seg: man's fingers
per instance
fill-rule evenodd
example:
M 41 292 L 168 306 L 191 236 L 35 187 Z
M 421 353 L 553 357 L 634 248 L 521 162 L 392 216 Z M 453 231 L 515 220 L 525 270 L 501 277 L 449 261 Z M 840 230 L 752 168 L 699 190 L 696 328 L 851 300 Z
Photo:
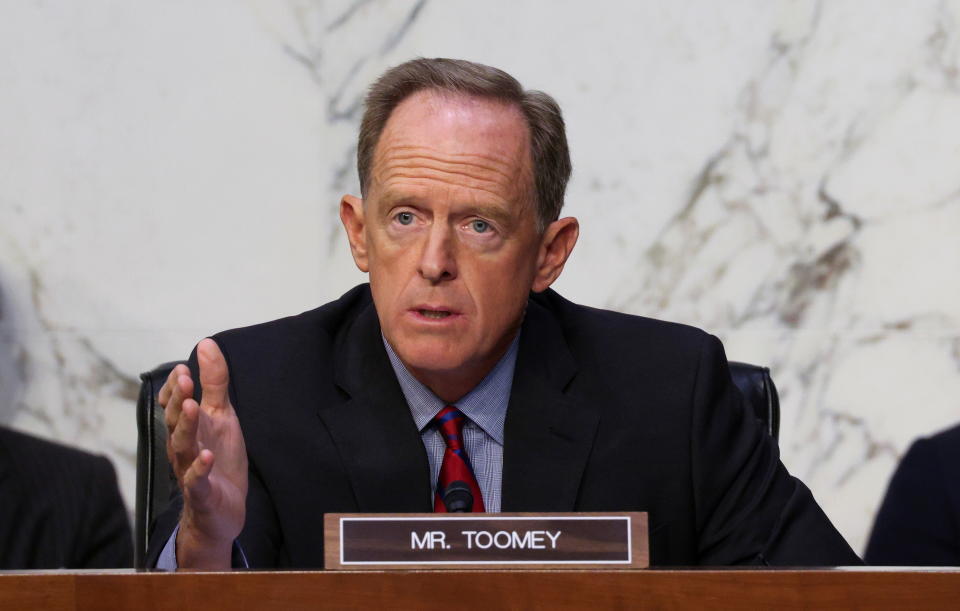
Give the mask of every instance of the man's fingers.
M 188 376 L 190 375 L 189 369 L 183 364 L 179 364 L 171 370 L 164 384 L 161 388 L 158 394 L 158 401 L 161 406 L 166 406 L 169 401 L 177 380 L 181 376 L 185 375 Z
M 169 394 L 168 400 L 164 408 L 165 422 L 168 430 L 168 434 L 172 434 L 179 419 L 183 400 L 193 396 L 193 382 L 187 370 L 187 374 L 181 374 L 172 380 L 172 387 Z
M 192 462 L 184 475 L 183 482 L 184 492 L 190 497 L 190 501 L 198 508 L 202 508 L 209 495 L 210 489 L 209 475 L 212 469 L 214 461 L 214 455 L 210 450 L 204 449 L 199 454 Z
M 219 347 L 214 340 L 207 338 L 198 343 L 197 355 L 200 372 L 200 384 L 202 392 L 202 400 L 204 405 L 217 409 L 226 407 L 229 403 L 228 393 L 229 377 L 226 361 Z
M 169 437 L 169 443 L 175 471 L 179 476 L 183 469 L 194 463 L 200 451 L 197 436 L 199 420 L 199 406 L 194 399 L 187 399 L 183 401 L 179 418 L 176 422 L 172 432 Z
M 176 374 L 176 368 L 174 368 L 169 374 L 158 394 L 157 400 L 160 405 L 165 407 L 169 400 L 172 390 Z

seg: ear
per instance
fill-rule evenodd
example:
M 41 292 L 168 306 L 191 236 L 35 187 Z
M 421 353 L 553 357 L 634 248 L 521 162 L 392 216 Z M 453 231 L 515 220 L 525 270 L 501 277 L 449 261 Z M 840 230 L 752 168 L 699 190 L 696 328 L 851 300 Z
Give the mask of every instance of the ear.
M 362 272 L 369 272 L 365 227 L 364 209 L 363 200 L 351 195 L 344 195 L 340 204 L 340 217 L 346 231 L 352 255 L 357 266 Z
M 547 228 L 542 237 L 538 256 L 536 273 L 532 287 L 533 291 L 538 293 L 547 289 L 559 276 L 578 239 L 579 233 L 579 223 L 575 217 L 567 217 L 553 222 Z

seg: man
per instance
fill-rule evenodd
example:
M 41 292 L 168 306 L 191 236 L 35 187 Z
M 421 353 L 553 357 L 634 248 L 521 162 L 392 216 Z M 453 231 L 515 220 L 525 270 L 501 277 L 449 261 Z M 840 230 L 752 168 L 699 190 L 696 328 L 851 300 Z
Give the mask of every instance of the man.
M 113 466 L 108 459 L 5 428 L 0 426 L 0 570 L 123 568 L 132 567 L 132 541 L 128 517 L 120 495 Z
M 570 164 L 562 118 L 556 103 L 546 94 L 526 91 L 507 73 L 467 61 L 418 59 L 389 70 L 370 90 L 360 132 L 357 163 L 363 199 L 345 195 L 339 208 L 355 262 L 371 279 L 335 302 L 299 316 L 220 334 L 199 344 L 188 368 L 176 368 L 160 393 L 170 431 L 168 451 L 183 492 L 182 515 L 173 508 L 158 527 L 148 561 L 165 547 L 163 566 L 226 568 L 241 561 L 255 567 L 322 567 L 322 514 L 329 512 L 401 512 L 442 510 L 448 455 L 465 453 L 475 511 L 649 510 L 653 564 L 737 563 L 846 564 L 859 562 L 799 481 L 790 477 L 779 462 L 776 448 L 739 403 L 718 340 L 692 328 L 576 306 L 548 289 L 561 272 L 578 238 L 578 220 L 559 217 Z M 461 438 L 446 422 L 461 423 L 463 447 L 446 449 L 443 435 Z
M 933 435 L 914 441 L 902 459 L 891 479 L 886 493 L 876 517 L 865 555 L 866 562 L 871 565 L 960 566 L 960 424 Z

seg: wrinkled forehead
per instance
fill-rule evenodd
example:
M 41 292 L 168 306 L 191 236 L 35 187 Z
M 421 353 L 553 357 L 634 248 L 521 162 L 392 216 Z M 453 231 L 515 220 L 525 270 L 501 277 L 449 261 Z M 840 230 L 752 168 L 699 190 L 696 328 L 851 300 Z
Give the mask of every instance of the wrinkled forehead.
M 502 186 L 526 191 L 531 184 L 532 170 L 529 128 L 521 110 L 514 104 L 493 99 L 474 97 L 461 94 L 426 90 L 409 96 L 394 109 L 377 143 L 373 158 L 372 180 L 381 184 L 395 174 L 415 170 L 419 164 L 471 176 L 484 175 L 487 179 L 504 182 Z

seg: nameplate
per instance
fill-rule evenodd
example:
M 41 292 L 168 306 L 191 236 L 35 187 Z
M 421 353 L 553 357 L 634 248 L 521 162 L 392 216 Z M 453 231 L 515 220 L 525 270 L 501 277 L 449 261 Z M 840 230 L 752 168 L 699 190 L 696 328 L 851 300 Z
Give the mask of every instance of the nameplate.
M 604 513 L 394 514 L 328 514 L 324 516 L 325 540 L 325 568 L 344 570 L 374 569 L 449 568 L 531 569 L 554 568 L 646 568 L 649 564 L 647 533 L 647 514 L 643 512 Z

